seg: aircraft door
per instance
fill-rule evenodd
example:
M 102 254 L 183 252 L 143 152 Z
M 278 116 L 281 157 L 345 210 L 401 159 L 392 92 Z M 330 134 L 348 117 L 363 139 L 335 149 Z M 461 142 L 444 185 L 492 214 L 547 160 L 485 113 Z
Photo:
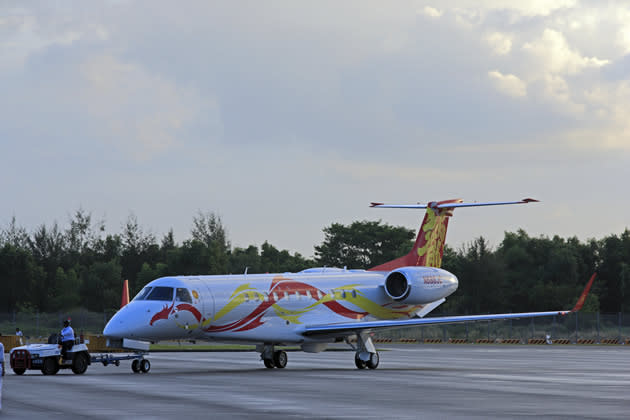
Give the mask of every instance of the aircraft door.
M 193 285 L 193 296 L 196 300 L 198 299 L 199 303 L 198 308 L 201 310 L 202 320 L 199 327 L 202 329 L 207 328 L 210 324 L 214 315 L 214 297 L 209 287 L 201 280 L 196 280 Z

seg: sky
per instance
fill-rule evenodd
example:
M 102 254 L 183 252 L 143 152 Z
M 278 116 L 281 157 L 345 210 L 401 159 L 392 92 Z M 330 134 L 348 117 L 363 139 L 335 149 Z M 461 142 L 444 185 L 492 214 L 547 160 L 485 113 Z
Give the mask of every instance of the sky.
M 412 203 L 457 198 L 469 201 L 500 201 L 534 197 L 542 203 L 507 207 L 458 209 L 450 223 L 446 242 L 456 249 L 482 235 L 497 247 L 506 231 L 525 230 L 531 235 L 595 238 L 621 233 L 630 223 L 630 4 L 626 1 L 547 0 L 357 1 L 98 1 L 5 1 L 0 2 L 0 227 L 7 226 L 13 217 L 29 230 L 56 222 L 64 227 L 78 208 L 105 222 L 106 230 L 116 234 L 131 214 L 158 239 L 172 227 L 178 242 L 189 238 L 193 217 L 201 211 L 220 214 L 233 246 L 261 245 L 264 241 L 310 258 L 324 237 L 321 229 L 332 224 L 372 219 L 417 230 L 423 211 L 369 209 L 370 201 Z

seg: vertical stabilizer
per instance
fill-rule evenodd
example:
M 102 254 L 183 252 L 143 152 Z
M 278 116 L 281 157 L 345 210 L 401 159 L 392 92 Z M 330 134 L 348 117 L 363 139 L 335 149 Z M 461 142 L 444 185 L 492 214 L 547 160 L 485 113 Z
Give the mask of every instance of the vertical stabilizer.
M 454 199 L 437 202 L 432 202 L 426 205 L 426 212 L 414 245 L 410 253 L 402 257 L 369 269 L 372 271 L 390 271 L 403 266 L 419 266 L 440 267 L 441 265 L 449 217 L 452 216 L 454 208 L 445 206 L 452 203 L 462 203 L 462 199 Z

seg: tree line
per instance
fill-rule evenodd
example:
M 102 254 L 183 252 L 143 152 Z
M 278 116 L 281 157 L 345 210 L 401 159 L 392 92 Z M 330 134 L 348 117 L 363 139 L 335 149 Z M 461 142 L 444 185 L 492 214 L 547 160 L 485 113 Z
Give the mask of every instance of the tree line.
M 316 266 L 369 268 L 408 253 L 417 232 L 403 227 L 389 225 L 380 221 L 357 221 L 347 225 L 335 223 L 324 228 L 324 241 L 314 247 L 315 258 L 307 258 L 264 242 L 262 246 L 232 247 L 220 217 L 213 212 L 199 213 L 193 217 L 189 238 L 177 244 L 171 229 L 160 239 L 140 226 L 136 217 L 131 214 L 118 234 L 106 233 L 104 222 L 94 220 L 89 212 L 78 210 L 71 216 L 67 227 L 41 225 L 30 232 L 17 224 L 15 218 L 0 230 L 0 312 L 24 311 L 57 312 L 82 307 L 94 312 L 118 308 L 123 279 L 128 279 L 132 296 L 151 280 L 167 275 L 244 273 L 293 272 Z M 596 271 L 599 275 L 584 308 L 589 311 L 622 312 L 630 310 L 630 231 L 626 229 L 623 233 L 582 242 L 576 238 L 530 237 L 525 231 L 507 232 L 497 248 L 491 248 L 482 236 L 457 249 L 445 246 L 443 267 L 457 275 L 460 282 L 459 289 L 440 307 L 442 312 L 457 314 L 550 310 L 571 308 L 591 274 Z

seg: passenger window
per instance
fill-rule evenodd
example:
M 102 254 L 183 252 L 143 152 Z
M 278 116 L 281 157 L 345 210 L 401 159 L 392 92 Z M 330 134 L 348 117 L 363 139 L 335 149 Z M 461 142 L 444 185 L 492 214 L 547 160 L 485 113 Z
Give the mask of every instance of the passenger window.
M 173 301 L 173 295 L 174 289 L 171 287 L 158 287 L 153 288 L 150 292 L 146 298 L 146 300 L 169 301 Z
M 307 289 L 306 294 L 307 298 L 310 299 L 312 298 L 311 292 L 308 290 Z
M 289 299 L 289 295 L 288 292 L 285 291 L 284 293 L 284 297 L 288 300 Z
M 317 292 L 317 296 L 318 300 L 321 300 L 322 299 L 322 295 L 320 290 L 318 288 Z
M 176 301 L 191 303 L 192 305 L 192 299 L 188 289 L 184 288 L 177 288 L 176 291 Z
M 276 303 L 279 299 L 279 297 L 277 293 L 275 292 L 273 292 L 273 298 L 275 302 L 276 300 Z
M 298 300 L 300 299 L 300 294 L 297 290 L 295 293 L 295 297 L 297 301 Z

